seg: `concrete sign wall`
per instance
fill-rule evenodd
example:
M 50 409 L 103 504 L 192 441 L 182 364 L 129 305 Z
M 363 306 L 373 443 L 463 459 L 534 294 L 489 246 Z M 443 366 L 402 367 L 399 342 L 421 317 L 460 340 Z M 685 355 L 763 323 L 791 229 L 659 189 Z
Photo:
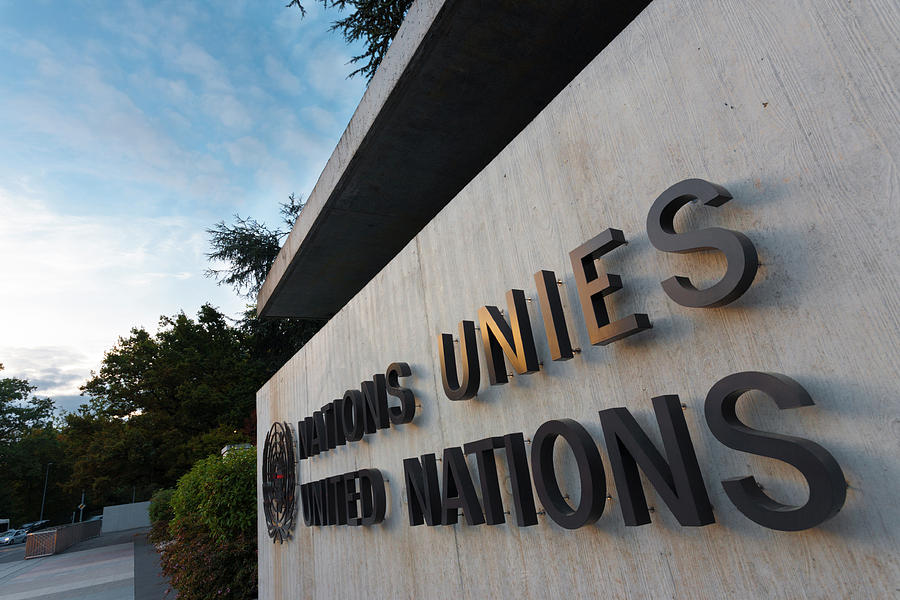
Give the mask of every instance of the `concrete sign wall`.
M 420 404 L 415 419 L 297 463 L 300 484 L 361 469 L 379 469 L 388 481 L 385 522 L 370 527 L 306 526 L 300 513 L 291 540 L 272 544 L 260 509 L 259 598 L 483 597 L 890 597 L 900 589 L 898 435 L 900 431 L 900 260 L 898 254 L 900 127 L 900 7 L 891 0 L 816 3 L 656 0 L 617 38 L 380 273 L 257 393 L 259 451 L 272 422 L 297 423 L 398 360 L 409 363 L 412 375 L 404 380 Z M 517 527 L 507 462 L 496 461 L 507 523 L 496 525 L 409 526 L 403 460 L 518 431 L 530 440 L 544 421 L 567 418 L 581 422 L 601 452 L 609 497 L 597 523 L 569 531 L 541 513 L 535 526 Z M 807 390 L 815 405 L 784 411 L 756 391 L 739 401 L 738 416 L 753 428 L 812 440 L 830 452 L 847 478 L 846 501 L 837 516 L 800 533 L 777 531 L 756 524 L 736 508 L 722 488 L 721 480 L 753 474 L 771 498 L 800 506 L 808 496 L 803 476 L 783 462 L 732 450 L 716 439 L 704 418 L 704 401 L 713 383 L 742 370 L 787 374 Z M 597 411 L 625 406 L 658 448 L 663 448 L 650 398 L 678 394 L 716 522 L 702 527 L 683 527 L 645 478 L 643 482 L 652 523 L 627 527 Z M 677 213 L 676 232 L 719 226 L 744 233 L 759 252 L 759 270 L 747 293 L 721 308 L 686 308 L 669 299 L 659 282 L 679 274 L 706 288 L 719 280 L 727 267 L 720 253 L 660 253 L 649 241 L 646 218 L 655 199 L 672 184 L 694 176 L 726 187 L 734 199 L 717 208 L 693 204 Z M 540 368 L 491 387 L 480 343 L 481 384 L 476 398 L 453 402 L 444 395 L 437 338 L 476 316 L 484 304 L 507 310 L 505 296 L 512 287 L 525 291 Z M 591 346 L 568 253 L 608 228 L 621 229 L 628 242 L 601 258 L 603 267 L 622 276 L 623 289 L 607 298 L 613 318 L 646 313 L 653 328 L 606 346 Z M 573 345 L 582 349 L 571 361 L 552 362 L 533 276 L 540 269 L 555 271 Z M 558 443 L 555 460 L 564 493 L 579 498 L 577 470 L 570 452 Z M 474 457 L 468 458 L 480 496 Z
M 106 533 L 131 529 L 146 527 L 150 527 L 149 510 L 150 501 L 140 502 L 120 505 L 108 506 L 104 507 L 103 514 L 103 518 L 102 533 Z

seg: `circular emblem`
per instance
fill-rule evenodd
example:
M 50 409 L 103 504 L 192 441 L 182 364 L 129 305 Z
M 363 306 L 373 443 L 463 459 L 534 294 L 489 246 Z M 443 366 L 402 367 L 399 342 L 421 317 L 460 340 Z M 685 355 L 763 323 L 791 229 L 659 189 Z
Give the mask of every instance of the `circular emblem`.
M 293 436 L 288 423 L 274 422 L 267 435 L 263 451 L 262 474 L 263 506 L 269 536 L 275 541 L 283 542 L 289 537 L 294 525 L 296 484 Z

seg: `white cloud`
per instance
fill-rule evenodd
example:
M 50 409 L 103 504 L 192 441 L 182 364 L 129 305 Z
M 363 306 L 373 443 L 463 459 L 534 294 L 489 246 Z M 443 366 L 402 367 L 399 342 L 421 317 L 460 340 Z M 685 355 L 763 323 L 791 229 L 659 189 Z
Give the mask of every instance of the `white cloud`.
M 361 92 L 364 88 L 364 82 L 358 76 L 348 80 L 348 76 L 356 67 L 348 64 L 348 57 L 346 49 L 341 46 L 336 45 L 334 40 L 325 40 L 310 51 L 305 65 L 308 83 L 322 96 L 332 101 L 357 103 L 361 96 Z
M 3 375 L 25 376 L 42 386 L 39 393 L 60 398 L 77 408 L 79 387 L 119 337 L 139 325 L 155 332 L 160 314 L 193 313 L 207 300 L 233 315 L 244 309 L 244 301 L 205 277 L 208 226 L 237 212 L 278 224 L 277 203 L 291 192 L 309 193 L 365 86 L 361 79 L 347 80 L 347 58 L 354 51 L 326 29 L 337 13 L 312 2 L 308 18 L 301 21 L 296 11 L 274 7 L 262 16 L 260 6 L 242 1 L 212 10 L 190 3 L 159 4 L 125 0 L 110 6 L 80 5 L 83 18 L 102 27 L 100 32 L 80 30 L 61 19 L 30 26 L 24 21 L 0 27 L 0 70 L 12 75 L 0 81 L 0 274 L 0 360 L 7 368 Z M 281 91 L 304 97 L 287 103 Z
M 323 133 L 330 133 L 338 127 L 337 121 L 333 112 L 324 109 L 318 106 L 306 106 L 300 110 L 305 123 L 311 124 L 319 131 Z
M 226 194 L 229 179 L 223 165 L 211 157 L 184 150 L 160 125 L 157 118 L 148 116 L 126 93 L 104 80 L 102 72 L 96 67 L 89 65 L 59 63 L 64 75 L 56 79 L 56 85 L 78 89 L 79 95 L 72 101 L 42 93 L 12 95 L 0 101 L 0 108 L 8 115 L 16 114 L 17 126 L 25 128 L 35 149 L 44 152 L 56 146 L 59 162 L 52 160 L 42 163 L 44 169 L 91 174 L 106 181 L 112 178 L 140 183 L 151 183 L 183 192 L 196 191 L 213 196 Z M 210 96 L 204 99 L 209 111 L 228 126 L 246 129 L 252 122 L 252 118 L 238 101 L 229 96 L 218 98 Z M 184 81 L 156 78 L 151 84 L 165 88 L 175 94 L 185 94 Z M 180 113 L 160 111 L 181 122 L 182 130 L 190 126 L 190 121 Z
M 72 346 L 40 346 L 34 347 L 12 346 L 0 346 L 0 362 L 4 367 L 0 377 L 16 377 L 28 380 L 30 384 L 37 387 L 34 395 L 43 396 L 70 396 L 78 393 L 78 389 L 88 378 L 92 366 L 87 355 Z
M 267 55 L 264 62 L 265 66 L 265 72 L 276 85 L 286 92 L 293 94 L 299 94 L 302 88 L 301 82 L 299 78 L 289 71 L 285 65 L 270 55 Z
M 202 102 L 205 112 L 214 116 L 222 122 L 226 127 L 244 130 L 249 128 L 253 123 L 253 119 L 250 113 L 247 109 L 236 97 L 226 94 L 205 94 L 202 99 Z
M 307 160 L 327 160 L 337 140 L 317 134 L 305 123 L 301 122 L 295 115 L 287 112 L 275 115 L 280 127 L 273 134 L 276 147 L 279 148 L 279 154 L 290 157 L 291 159 L 300 158 Z
M 138 218 L 118 217 L 84 217 L 52 211 L 41 201 L 0 189 L 0 257 L 0 275 L 6 283 L 0 290 L 0 329 L 3 333 L 0 361 L 6 368 L 3 374 L 25 376 L 42 386 L 41 394 L 74 395 L 89 373 L 99 365 L 104 351 L 111 348 L 119 336 L 127 336 L 132 327 L 143 326 L 154 332 L 160 315 L 171 315 L 183 309 L 192 315 L 203 302 L 212 301 L 228 314 L 235 315 L 244 307 L 242 302 L 201 274 L 207 265 L 205 234 L 201 225 L 181 217 Z
M 207 90 L 218 92 L 233 93 L 233 87 L 223 66 L 203 48 L 191 42 L 186 42 L 176 46 L 170 45 L 164 46 L 164 54 L 170 62 L 186 73 L 197 77 L 203 84 Z
M 257 167 L 266 163 L 269 159 L 269 154 L 265 145 L 259 139 L 252 137 L 247 136 L 225 143 L 224 146 L 232 163 L 237 166 Z

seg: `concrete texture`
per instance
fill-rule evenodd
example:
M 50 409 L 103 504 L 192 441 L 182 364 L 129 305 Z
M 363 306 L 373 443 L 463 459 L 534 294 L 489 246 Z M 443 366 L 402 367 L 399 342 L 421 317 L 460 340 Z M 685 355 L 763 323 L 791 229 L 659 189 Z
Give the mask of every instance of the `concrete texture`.
M 325 168 L 259 294 L 258 309 L 262 316 L 331 317 L 354 295 L 534 117 L 650 0 L 609 1 L 583 0 L 476 2 L 469 0 L 421 0 L 414 5 Z
M 596 598 L 890 598 L 900 591 L 900 466 L 897 461 L 900 414 L 900 262 L 897 252 L 900 191 L 900 6 L 894 0 L 801 2 L 722 0 L 655 0 L 257 394 L 260 451 L 269 425 L 275 420 L 295 423 L 396 360 L 410 363 L 414 376 L 407 380 L 422 407 L 413 423 L 387 430 L 298 464 L 301 483 L 371 466 L 388 478 L 389 512 L 384 525 L 369 527 L 297 527 L 294 539 L 282 545 L 268 541 L 263 514 L 259 516 L 260 598 Z M 529 438 L 543 421 L 569 417 L 582 422 L 601 448 L 611 499 L 597 524 L 568 532 L 541 515 L 538 526 L 408 527 L 401 460 L 491 436 L 522 431 Z M 764 529 L 736 511 L 718 482 L 751 473 L 780 501 L 803 503 L 806 485 L 794 470 L 779 462 L 729 450 L 712 437 L 703 417 L 703 401 L 711 385 L 730 373 L 748 370 L 775 371 L 797 379 L 817 404 L 784 412 L 756 395 L 742 401 L 738 412 L 751 426 L 814 440 L 832 452 L 850 484 L 842 512 L 817 528 L 792 534 Z M 557 272 L 571 336 L 583 351 L 570 362 L 551 362 L 536 301 L 529 310 L 542 369 L 491 388 L 484 373 L 477 399 L 451 403 L 442 394 L 436 339 L 486 304 L 503 305 L 506 290 L 519 287 L 536 299 L 532 275 L 541 268 Z M 624 527 L 596 411 L 626 406 L 659 447 L 651 397 L 678 393 L 715 512 L 716 524 L 700 528 L 682 528 L 651 488 L 645 487 L 654 522 L 641 527 Z M 701 287 L 718 279 L 725 267 L 718 253 L 674 255 L 657 252 L 646 237 L 646 217 L 653 200 L 670 185 L 688 177 L 702 177 L 728 187 L 735 199 L 720 208 L 686 207 L 675 224 L 680 231 L 716 225 L 742 231 L 755 243 L 761 267 L 749 291 L 735 303 L 718 309 L 685 309 L 670 301 L 658 283 L 675 274 L 691 276 Z M 602 260 L 609 271 L 621 274 L 625 288 L 608 299 L 613 314 L 648 313 L 654 329 L 606 347 L 589 346 L 567 252 L 609 227 L 622 229 L 629 243 Z M 565 474 L 572 465 L 561 452 L 558 465 Z
M 149 510 L 150 501 L 104 507 L 103 513 L 102 532 L 107 533 L 132 529 L 146 527 L 150 527 Z

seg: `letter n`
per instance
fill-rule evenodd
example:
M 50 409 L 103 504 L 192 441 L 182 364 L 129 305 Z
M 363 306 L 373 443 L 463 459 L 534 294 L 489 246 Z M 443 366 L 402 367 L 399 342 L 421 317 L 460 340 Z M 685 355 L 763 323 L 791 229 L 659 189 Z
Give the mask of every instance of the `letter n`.
M 638 469 L 642 470 L 661 498 L 682 526 L 703 526 L 714 522 L 712 510 L 684 417 L 678 395 L 667 395 L 652 399 L 665 450 L 669 460 L 668 464 L 626 408 L 614 408 L 600 411 L 599 415 L 617 489 L 619 494 L 622 513 L 626 526 L 636 526 L 650 523 L 649 512 Z
M 421 455 L 421 460 L 414 458 L 408 458 L 403 460 L 408 507 L 409 522 L 410 526 L 422 525 L 423 521 L 429 526 L 441 525 L 441 500 L 435 454 Z

